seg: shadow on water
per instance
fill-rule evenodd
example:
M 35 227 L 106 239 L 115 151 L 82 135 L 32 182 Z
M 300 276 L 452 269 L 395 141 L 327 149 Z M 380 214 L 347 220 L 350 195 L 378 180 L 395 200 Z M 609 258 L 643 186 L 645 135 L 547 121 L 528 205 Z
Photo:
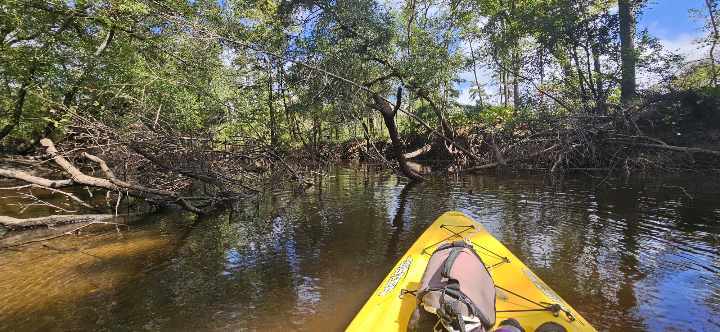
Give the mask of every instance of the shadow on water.
M 114 233 L 83 239 L 68 238 L 51 243 L 56 250 L 40 246 L 0 254 L 0 330 L 342 330 L 400 256 L 438 215 L 447 210 L 460 210 L 480 221 L 544 280 L 601 330 L 720 330 L 720 320 L 715 313 L 720 311 L 720 195 L 715 191 L 702 192 L 703 180 L 687 179 L 680 182 L 694 194 L 694 199 L 648 182 L 633 184 L 613 183 L 595 190 L 592 179 L 569 179 L 558 186 L 534 177 L 464 177 L 453 180 L 435 180 L 420 184 L 407 184 L 390 173 L 364 168 L 335 170 L 316 179 L 317 185 L 303 196 L 274 185 L 257 204 L 248 204 L 238 211 L 195 222 L 180 215 L 149 216 L 146 224 L 120 235 Z

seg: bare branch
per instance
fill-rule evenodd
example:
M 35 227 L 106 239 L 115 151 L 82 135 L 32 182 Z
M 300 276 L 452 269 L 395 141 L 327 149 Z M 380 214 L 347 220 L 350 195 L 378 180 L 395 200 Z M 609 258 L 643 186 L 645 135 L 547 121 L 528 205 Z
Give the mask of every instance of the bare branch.
M 32 218 L 27 218 L 23 219 L 6 216 L 0 216 L 0 225 L 11 230 L 18 230 L 37 227 L 46 226 L 44 227 L 50 226 L 86 222 L 97 222 L 110 220 L 118 217 L 112 214 L 87 214 L 85 215 L 56 215 L 44 217 Z
M 518 158 L 507 160 L 506 159 L 506 163 L 512 163 L 516 162 L 530 159 L 539 156 L 556 149 L 561 145 L 555 144 L 543 150 Z M 463 171 L 468 172 L 494 168 L 502 164 L 498 162 L 493 162 L 495 163 L 491 163 L 470 168 Z
M 74 183 L 72 179 L 58 180 L 52 180 L 39 177 L 35 176 L 23 171 L 16 170 L 0 169 L 0 177 L 11 178 L 21 180 L 25 182 L 35 184 L 43 187 L 54 188 L 58 188 L 70 186 Z

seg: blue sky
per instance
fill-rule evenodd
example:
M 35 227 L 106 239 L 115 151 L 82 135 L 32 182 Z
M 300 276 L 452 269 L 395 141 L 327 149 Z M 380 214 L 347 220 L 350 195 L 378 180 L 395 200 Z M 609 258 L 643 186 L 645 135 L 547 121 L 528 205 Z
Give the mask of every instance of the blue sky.
M 676 51 L 691 60 L 695 60 L 706 55 L 706 51 L 701 49 L 697 43 L 697 39 L 703 36 L 703 20 L 690 13 L 692 9 L 704 11 L 705 7 L 704 0 L 650 0 L 639 19 L 637 30 L 647 29 L 651 35 L 659 39 L 666 49 Z M 469 95 L 468 88 L 472 85 L 470 81 L 457 86 L 461 89 L 459 101 L 464 104 L 474 104 Z M 487 84 L 484 90 L 492 96 L 496 93 L 497 87 L 493 86 L 489 77 L 490 73 L 480 70 L 480 80 Z M 464 79 L 472 81 L 472 72 L 467 72 L 460 75 Z
M 703 25 L 702 21 L 696 18 L 692 18 L 689 12 L 692 9 L 704 9 L 704 0 L 651 0 L 640 19 L 639 24 L 639 28 L 647 28 L 655 36 L 662 39 L 676 39 L 683 36 L 690 35 L 698 36 Z
M 704 56 L 706 52 L 700 51 L 696 42 L 703 34 L 703 19 L 699 17 L 697 13 L 691 13 L 690 10 L 700 10 L 704 16 L 705 7 L 704 0 L 650 0 L 649 4 L 642 15 L 639 17 L 638 28 L 641 29 L 647 28 L 650 33 L 661 40 L 665 47 L 671 50 L 679 50 L 679 53 L 686 55 L 692 61 Z

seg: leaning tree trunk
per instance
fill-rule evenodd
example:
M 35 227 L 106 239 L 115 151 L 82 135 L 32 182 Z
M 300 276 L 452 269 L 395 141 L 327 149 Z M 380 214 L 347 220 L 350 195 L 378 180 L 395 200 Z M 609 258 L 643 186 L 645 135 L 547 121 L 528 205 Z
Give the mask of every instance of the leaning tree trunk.
M 636 55 L 634 39 L 635 29 L 635 18 L 633 4 L 634 0 L 619 0 L 620 31 L 621 49 L 621 67 L 622 71 L 621 86 L 621 101 L 626 104 L 633 100 L 636 94 Z
M 395 120 L 395 116 L 400 107 L 402 98 L 402 88 L 398 88 L 396 105 L 393 108 L 388 101 L 376 94 L 373 96 L 374 100 L 372 107 L 379 111 L 383 117 L 386 126 L 393 145 L 393 153 L 399 164 L 400 169 L 403 174 L 414 181 L 421 181 L 425 178 L 410 167 L 404 154 L 404 145 L 400 139 Z

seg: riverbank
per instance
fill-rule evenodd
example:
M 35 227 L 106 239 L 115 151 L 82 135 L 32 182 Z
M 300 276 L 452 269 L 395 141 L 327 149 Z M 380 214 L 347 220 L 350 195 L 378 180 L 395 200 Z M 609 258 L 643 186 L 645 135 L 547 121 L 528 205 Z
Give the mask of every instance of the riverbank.
M 582 114 L 564 115 L 555 111 L 534 110 L 529 112 L 507 110 L 503 113 L 491 108 L 478 110 L 484 121 L 472 121 L 464 115 L 451 125 L 451 139 L 431 131 L 411 131 L 402 135 L 404 157 L 421 171 L 422 165 L 431 167 L 439 174 L 502 170 L 543 172 L 554 176 L 578 171 L 603 172 L 611 176 L 631 176 L 641 174 L 674 174 L 678 173 L 720 175 L 720 103 L 714 90 L 687 90 L 645 97 L 642 103 L 627 109 L 618 109 L 605 114 Z M 363 140 L 353 139 L 341 144 L 324 144 L 291 152 L 293 156 L 317 155 L 319 160 L 370 160 L 391 165 L 397 165 L 397 154 L 387 138 L 375 140 L 369 139 Z

